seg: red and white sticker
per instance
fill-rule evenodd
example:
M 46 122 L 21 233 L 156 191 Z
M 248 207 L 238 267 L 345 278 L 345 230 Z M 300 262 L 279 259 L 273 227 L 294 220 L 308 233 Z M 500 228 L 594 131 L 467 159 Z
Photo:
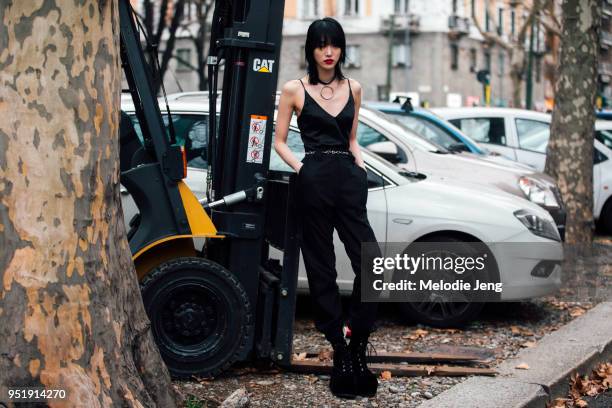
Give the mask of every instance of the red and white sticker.
M 267 116 L 251 115 L 250 119 L 249 136 L 247 152 L 246 162 L 251 163 L 262 163 L 265 143 L 265 133 L 267 120 Z

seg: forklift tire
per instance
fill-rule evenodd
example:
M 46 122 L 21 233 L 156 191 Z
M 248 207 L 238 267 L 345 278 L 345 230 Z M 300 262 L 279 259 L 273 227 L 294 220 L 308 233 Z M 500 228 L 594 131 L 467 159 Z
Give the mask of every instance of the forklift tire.
M 253 330 L 253 317 L 248 295 L 236 277 L 221 265 L 203 258 L 185 257 L 165 262 L 151 271 L 141 282 L 141 291 L 146 312 L 151 322 L 152 332 L 163 359 L 174 378 L 187 378 L 193 375 L 204 377 L 216 376 L 228 368 L 241 357 Z

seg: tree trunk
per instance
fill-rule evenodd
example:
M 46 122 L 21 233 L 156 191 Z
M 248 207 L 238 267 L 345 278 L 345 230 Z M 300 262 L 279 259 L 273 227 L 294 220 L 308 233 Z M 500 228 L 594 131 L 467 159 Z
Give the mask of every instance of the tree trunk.
M 525 52 L 522 45 L 514 42 L 510 56 L 510 76 L 512 84 L 512 103 L 514 108 L 522 108 L 522 96 L 523 75 L 525 68 Z
M 200 25 L 198 29 L 197 40 L 196 38 L 194 42 L 196 45 L 197 65 L 198 69 L 197 73 L 198 77 L 198 88 L 200 91 L 204 91 L 208 90 L 208 77 L 207 73 L 208 69 L 206 58 L 207 53 L 205 53 L 207 26 L 205 19 L 200 19 Z M 206 12 L 206 17 L 208 14 Z
M 119 31 L 117 2 L 100 0 L 53 0 L 0 2 L 0 212 L 0 400 L 6 400 L 7 388 L 36 387 L 65 390 L 68 398 L 64 403 L 50 402 L 49 406 L 126 407 L 175 407 L 175 396 L 167 370 L 154 343 L 127 243 L 120 202 L 119 187 L 118 130 L 121 80 L 119 54 Z
M 555 178 L 567 207 L 566 242 L 571 244 L 592 243 L 593 231 L 593 147 L 596 91 L 597 85 L 598 33 L 601 11 L 601 3 L 597 0 L 563 0 L 563 29 L 555 95 L 555 105 L 552 116 L 551 135 L 548 145 L 545 172 Z

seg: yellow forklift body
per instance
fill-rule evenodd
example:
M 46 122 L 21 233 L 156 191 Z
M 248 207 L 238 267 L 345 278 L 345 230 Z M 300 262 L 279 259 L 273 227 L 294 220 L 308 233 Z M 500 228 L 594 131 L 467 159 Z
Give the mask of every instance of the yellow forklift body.
M 223 235 L 217 235 L 217 230 L 212 221 L 196 197 L 186 184 L 182 180 L 178 184 L 179 190 L 192 235 L 193 237 L 223 238 Z
M 139 280 L 140 280 L 151 270 L 158 265 L 168 260 L 180 257 L 198 256 L 193 243 L 193 238 L 224 238 L 224 235 L 218 235 L 216 228 L 195 195 L 183 181 L 178 181 L 178 187 L 191 232 L 192 234 L 167 236 L 151 243 L 143 248 L 131 257 L 135 264 Z

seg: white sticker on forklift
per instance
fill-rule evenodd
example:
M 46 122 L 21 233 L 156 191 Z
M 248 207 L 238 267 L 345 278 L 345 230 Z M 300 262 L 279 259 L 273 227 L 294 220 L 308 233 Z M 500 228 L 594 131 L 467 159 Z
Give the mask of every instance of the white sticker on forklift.
M 251 163 L 257 163 L 261 164 L 263 160 L 264 147 L 265 143 L 265 133 L 267 120 L 267 116 L 251 115 L 250 118 L 249 138 L 247 152 L 246 162 Z

